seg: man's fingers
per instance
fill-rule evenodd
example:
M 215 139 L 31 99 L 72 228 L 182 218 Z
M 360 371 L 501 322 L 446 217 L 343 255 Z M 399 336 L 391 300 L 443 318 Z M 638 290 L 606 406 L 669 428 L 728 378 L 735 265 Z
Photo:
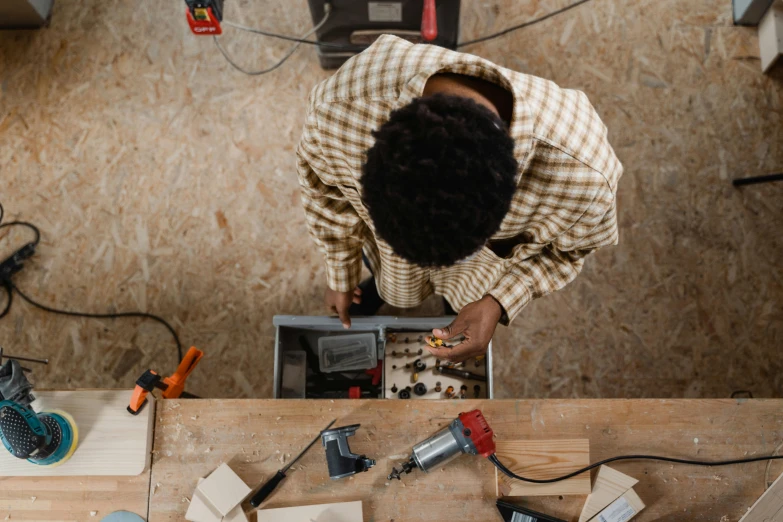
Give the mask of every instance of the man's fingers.
M 361 295 L 357 295 L 355 294 L 352 299 L 352 302 L 355 304 L 361 304 L 361 299 L 362 301 Z
M 448 360 L 448 359 L 452 354 L 452 348 L 440 348 L 426 347 L 427 350 L 438 359 L 444 359 Z
M 349 329 L 351 326 L 351 320 L 347 306 L 346 308 L 338 309 L 337 312 L 338 316 L 342 324 L 345 329 Z
M 360 287 L 357 286 L 354 290 L 354 295 L 356 296 L 360 296 L 362 295 L 362 291 Z
M 466 328 L 458 316 L 450 325 L 441 329 L 433 329 L 432 332 L 434 336 L 447 340 L 462 334 Z
M 456 345 L 451 348 L 436 348 L 426 347 L 436 358 L 450 362 L 457 363 L 465 361 L 483 354 L 484 352 L 480 347 L 469 341 L 465 341 Z

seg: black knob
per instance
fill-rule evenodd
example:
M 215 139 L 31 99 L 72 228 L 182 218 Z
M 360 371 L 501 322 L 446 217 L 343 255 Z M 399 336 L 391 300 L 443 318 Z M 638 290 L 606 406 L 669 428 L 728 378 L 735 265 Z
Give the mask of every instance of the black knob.
M 425 384 L 420 382 L 415 385 L 413 389 L 414 393 L 419 396 L 423 396 L 427 392 L 427 388 Z
M 399 399 L 410 399 L 411 395 L 409 390 L 407 389 L 403 389 L 399 391 L 398 395 Z

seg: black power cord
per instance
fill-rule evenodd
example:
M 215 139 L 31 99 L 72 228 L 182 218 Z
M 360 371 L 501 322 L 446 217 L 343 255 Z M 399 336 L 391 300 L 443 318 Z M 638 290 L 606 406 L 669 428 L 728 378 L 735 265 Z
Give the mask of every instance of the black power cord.
M 27 303 L 46 312 L 65 316 L 83 318 L 106 319 L 135 318 L 152 320 L 162 324 L 171 334 L 177 346 L 178 361 L 183 359 L 182 344 L 176 331 L 167 321 L 156 315 L 143 312 L 126 312 L 97 314 L 59 309 L 42 304 L 27 295 L 12 282 L 10 276 L 22 269 L 22 261 L 31 257 L 40 241 L 40 230 L 34 225 L 28 222 L 16 221 L 3 224 L 4 209 L 0 203 L 0 229 L 15 226 L 23 226 L 35 232 L 35 239 L 16 252 L 12 257 L 0 264 L 0 285 L 5 289 L 7 296 L 7 303 L 0 315 L 0 320 L 9 313 L 14 293 L 18 294 Z
M 275 70 L 285 63 L 297 50 L 301 43 L 306 42 L 305 38 L 316 32 L 319 29 L 327 22 L 332 9 L 331 4 L 327 2 L 324 7 L 324 16 L 321 21 L 299 39 L 286 53 L 280 60 L 270 66 L 260 70 L 249 70 L 239 65 L 231 58 L 226 50 L 221 44 L 217 36 L 213 36 L 214 43 L 224 57 L 234 68 L 247 75 L 255 76 L 267 74 Z M 237 25 L 230 22 L 225 22 L 225 24 L 248 31 L 264 34 L 264 32 L 247 27 Z
M 658 456 L 642 455 L 633 455 L 617 456 L 600 461 L 568 474 L 558 477 L 550 479 L 533 479 L 520 476 L 515 474 L 501 463 L 496 454 L 493 454 L 487 459 L 494 464 L 496 468 L 508 477 L 525 482 L 540 484 L 556 483 L 576 476 L 605 464 L 617 461 L 626 460 L 650 460 L 681 464 L 714 467 L 783 459 L 783 455 L 773 455 L 731 460 L 719 461 L 701 461 Z
M 479 43 L 498 38 L 510 33 L 539 23 L 579 6 L 590 1 L 591 0 L 577 0 L 577 1 L 567 6 L 549 13 L 538 18 L 516 25 L 495 33 L 482 37 L 476 39 L 458 43 L 456 48 L 459 48 Z

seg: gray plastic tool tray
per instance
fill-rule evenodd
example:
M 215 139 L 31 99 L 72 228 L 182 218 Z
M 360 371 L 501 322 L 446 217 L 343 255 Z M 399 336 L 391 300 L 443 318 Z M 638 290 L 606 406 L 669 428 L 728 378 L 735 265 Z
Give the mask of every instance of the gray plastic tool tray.
M 454 317 L 409 318 L 405 317 L 382 316 L 353 318 L 351 330 L 345 330 L 337 318 L 318 316 L 274 316 L 273 323 L 276 327 L 274 369 L 274 398 L 282 398 L 283 364 L 283 353 L 302 351 L 299 341 L 299 336 L 305 336 L 312 347 L 317 347 L 319 338 L 326 335 L 344 335 L 350 333 L 358 333 L 371 332 L 377 335 L 377 352 L 379 360 L 384 360 L 387 334 L 410 331 L 425 331 L 446 326 L 452 321 Z M 490 343 L 486 358 L 486 396 L 493 398 L 492 359 L 492 344 Z M 383 390 L 388 389 L 384 374 Z

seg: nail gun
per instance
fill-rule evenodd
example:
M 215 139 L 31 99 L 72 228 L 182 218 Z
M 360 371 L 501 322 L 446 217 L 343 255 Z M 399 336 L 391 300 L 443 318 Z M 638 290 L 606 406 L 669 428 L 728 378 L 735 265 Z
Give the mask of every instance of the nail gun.
M 0 439 L 7 450 L 14 456 L 40 466 L 56 467 L 68 460 L 74 453 L 78 444 L 78 429 L 74 420 L 68 413 L 57 410 L 53 411 L 35 412 L 31 405 L 35 399 L 32 393 L 33 386 L 26 377 L 22 368 L 17 360 L 10 359 L 0 367 Z

